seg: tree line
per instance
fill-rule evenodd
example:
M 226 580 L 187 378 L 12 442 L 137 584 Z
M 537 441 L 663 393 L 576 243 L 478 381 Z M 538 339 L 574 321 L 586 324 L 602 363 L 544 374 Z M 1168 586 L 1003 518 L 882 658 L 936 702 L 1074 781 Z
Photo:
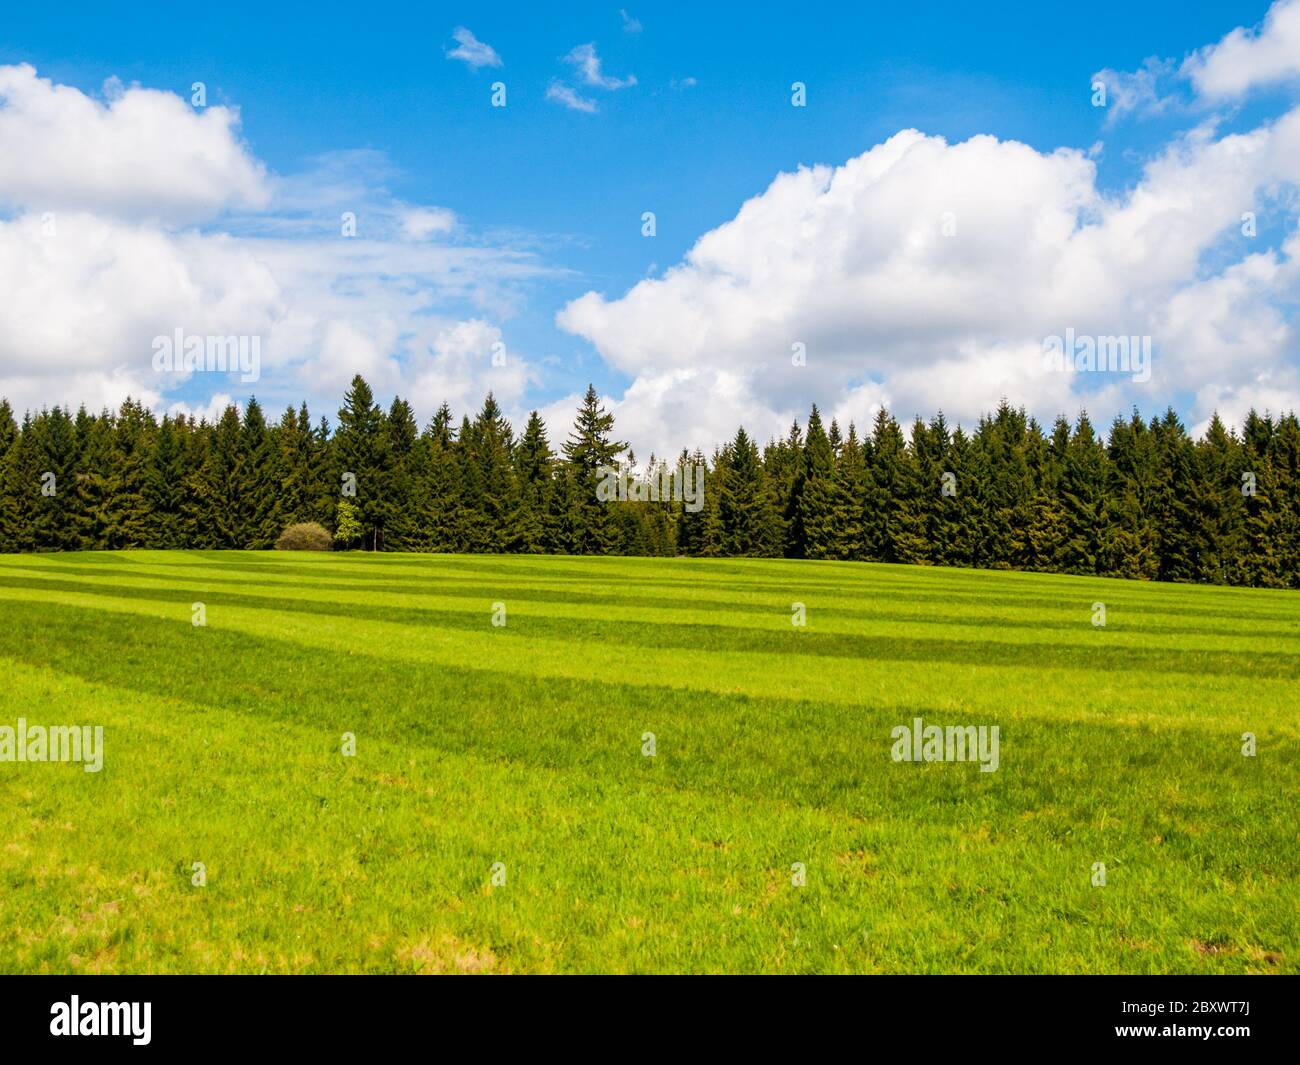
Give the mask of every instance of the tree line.
M 761 446 L 742 428 L 721 448 L 642 463 L 614 434 L 614 419 L 589 387 L 570 435 L 556 450 L 537 411 L 517 435 L 490 393 L 476 416 L 456 422 L 445 402 L 422 430 L 401 397 L 383 411 L 359 375 L 346 393 L 336 424 L 312 421 L 305 403 L 271 423 L 255 398 L 242 411 L 230 405 L 215 423 L 185 415 L 156 416 L 134 399 L 97 415 L 55 407 L 16 420 L 8 402 L 0 400 L 0 552 L 109 549 L 262 549 L 272 547 L 287 525 L 315 521 L 334 535 L 334 546 L 399 551 L 787 557 L 915 563 L 1273 587 L 1300 587 L 1300 427 L 1294 413 L 1275 418 L 1251 412 L 1239 433 L 1213 418 L 1203 436 L 1193 440 L 1172 410 L 1150 420 L 1117 418 L 1103 438 L 1083 413 L 1072 426 L 1063 416 L 1048 429 L 1005 402 L 968 432 L 939 416 L 904 427 L 883 409 L 866 432 L 825 421 L 815 405 L 805 424 Z M 612 467 L 625 471 L 633 482 L 660 480 L 665 469 L 704 467 L 704 506 L 686 507 L 681 499 L 601 501 L 597 487 Z

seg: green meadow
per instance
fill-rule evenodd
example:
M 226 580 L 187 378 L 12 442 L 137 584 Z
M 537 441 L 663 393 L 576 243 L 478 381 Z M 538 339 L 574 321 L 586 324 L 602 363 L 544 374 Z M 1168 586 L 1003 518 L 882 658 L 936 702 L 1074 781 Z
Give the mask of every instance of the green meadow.
M 1300 598 L 1295 592 L 1152 584 L 1092 578 L 832 562 L 191 551 L 0 556 L 0 726 L 102 725 L 102 769 L 72 763 L 0 761 L 0 972 L 771 972 L 1300 973 Z M 892 729 L 923 723 L 999 727 L 997 771 L 971 761 L 894 761 Z

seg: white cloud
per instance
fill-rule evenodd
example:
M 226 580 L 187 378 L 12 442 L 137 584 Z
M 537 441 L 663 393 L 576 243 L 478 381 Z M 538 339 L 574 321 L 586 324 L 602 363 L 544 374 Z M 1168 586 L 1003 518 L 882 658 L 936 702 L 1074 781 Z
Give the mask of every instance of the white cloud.
M 401 218 L 402 233 L 408 239 L 418 241 L 426 240 L 430 237 L 448 234 L 455 230 L 456 222 L 455 213 L 443 208 L 416 207 L 403 210 Z
M 1210 98 L 1228 98 L 1240 96 L 1254 88 L 1300 78 L 1300 0 L 1277 0 L 1268 11 L 1262 26 L 1254 28 L 1235 28 L 1216 44 L 1199 50 L 1184 62 L 1182 72 L 1190 79 L 1198 92 Z
M 487 391 L 491 390 L 500 404 L 519 419 L 518 405 L 528 385 L 536 376 L 526 363 L 511 352 L 499 327 L 480 319 L 468 319 L 439 330 L 430 338 L 423 356 L 408 374 L 410 397 L 417 406 L 430 411 L 445 399 L 457 412 L 472 412 L 480 406 Z M 493 357 L 501 355 L 502 365 L 494 365 Z
M 586 43 L 575 47 L 565 58 L 565 62 L 572 64 L 585 84 L 608 90 L 616 90 L 633 86 L 637 83 L 634 75 L 621 79 L 608 76 L 602 72 L 602 64 L 593 43 Z
M 533 377 L 524 351 L 511 351 L 504 367 L 453 341 L 458 336 L 503 338 L 502 324 L 518 311 L 525 289 L 554 273 L 526 252 L 452 241 L 462 236 L 455 215 L 445 208 L 401 203 L 385 189 L 393 168 L 374 152 L 334 153 L 302 175 L 271 178 L 231 135 L 230 116 L 192 115 L 177 96 L 122 89 L 107 106 L 36 77 L 31 68 L 0 68 L 27 96 L 11 114 L 0 109 L 0 123 L 21 134 L 25 159 L 0 158 L 0 193 L 18 206 L 0 226 L 0 391 L 20 410 L 56 403 L 115 406 L 130 394 L 157 409 L 208 409 L 196 395 L 255 392 L 265 402 L 295 402 L 305 394 L 317 410 L 330 410 L 354 372 L 368 375 L 379 394 L 418 391 L 433 409 L 442 383 L 467 401 L 491 389 L 516 400 Z M 197 382 L 183 374 L 159 374 L 153 367 L 153 339 L 179 330 L 188 336 L 258 338 L 261 376 L 255 383 L 212 374 Z M 169 188 L 159 210 L 148 210 L 118 174 L 142 151 L 147 162 L 161 137 L 178 160 L 208 159 L 193 189 Z M 65 142 L 80 131 L 91 150 L 94 174 Z M 31 187 L 59 191 L 57 212 L 30 196 Z M 357 215 L 357 237 L 344 237 L 338 220 L 344 211 Z M 69 116 L 75 128 L 35 120 L 36 114 Z M 204 228 L 186 228 L 195 216 L 209 216 Z M 137 184 L 147 189 L 158 175 L 142 174 Z
M 622 20 L 624 32 L 631 34 L 639 34 L 642 30 L 642 25 L 640 21 L 631 15 L 624 9 L 620 9 L 620 16 Z
M 1278 0 L 1270 7 L 1262 24 L 1252 28 L 1239 27 L 1226 34 L 1218 43 L 1196 50 L 1179 63 L 1171 59 L 1148 58 L 1139 70 L 1127 72 L 1104 69 L 1093 75 L 1093 81 L 1103 81 L 1107 88 L 1107 124 L 1129 115 L 1147 117 L 1198 106 L 1204 108 L 1231 102 L 1258 88 L 1300 81 L 1300 0 Z
M 172 403 L 167 409 L 167 413 L 173 416 L 185 416 L 211 423 L 218 422 L 228 407 L 233 406 L 242 413 L 245 405 L 226 393 L 218 393 L 211 396 L 207 402 L 195 404 L 180 402 Z
M 282 292 L 273 274 L 249 248 L 233 240 L 190 233 L 171 234 L 143 225 L 107 219 L 83 212 L 63 212 L 52 232 L 36 214 L 25 214 L 0 225 L 0 288 L 7 296 L 0 304 L 0 391 L 20 406 L 37 406 L 58 401 L 116 403 L 129 394 L 157 399 L 164 387 L 180 380 L 162 380 L 153 372 L 151 341 L 155 336 L 172 334 L 177 327 L 198 335 L 262 335 L 268 333 L 282 312 Z
M 457 27 L 452 35 L 458 46 L 447 53 L 448 58 L 462 61 L 472 68 L 477 69 L 484 66 L 499 67 L 504 65 L 498 53 L 489 45 L 478 40 L 470 30 L 464 27 Z
M 1173 78 L 1177 70 L 1173 61 L 1150 56 L 1139 70 L 1132 72 L 1115 71 L 1108 68 L 1097 72 L 1092 77 L 1092 83 L 1104 84 L 1106 94 L 1107 122 L 1112 123 L 1128 115 L 1151 116 L 1166 112 L 1177 104 L 1179 98 L 1162 90 L 1162 86 Z
M 448 339 L 464 321 L 478 323 L 470 337 L 483 337 L 481 330 L 494 330 L 493 339 L 502 338 L 500 323 L 515 314 L 523 288 L 548 276 L 548 269 L 526 255 L 501 250 L 411 242 L 330 238 L 315 240 L 254 239 L 246 242 L 283 288 L 285 311 L 266 338 L 263 361 L 288 399 L 304 394 L 330 404 L 356 372 L 364 375 L 378 394 L 403 393 L 426 415 L 444 398 L 453 401 L 494 388 L 504 395 L 515 395 L 516 383 L 532 380 L 524 351 L 509 351 L 505 367 L 494 367 L 488 357 L 470 358 L 467 349 L 448 347 Z M 440 380 L 455 384 L 455 391 L 436 397 L 432 390 Z
M 701 237 L 679 265 L 613 299 L 592 291 L 568 304 L 557 316 L 559 326 L 588 339 L 608 363 L 634 379 L 619 404 L 620 426 L 644 447 L 686 441 L 708 447 L 743 423 L 762 437 L 816 403 L 862 425 L 882 402 L 903 419 L 941 409 L 969 424 L 1005 396 L 1045 418 L 1086 405 L 1108 416 L 1135 401 L 1147 409 L 1191 393 L 1198 407 L 1221 396 L 1263 395 L 1300 406 L 1300 393 L 1289 367 L 1296 337 L 1277 305 L 1299 249 L 1231 261 L 1241 213 L 1277 184 L 1300 181 L 1299 110 L 1249 133 L 1216 138 L 1211 126 L 1192 130 L 1150 163 L 1133 189 L 1113 199 L 1097 190 L 1095 163 L 1079 150 L 1038 151 L 983 135 L 957 144 L 907 130 L 838 167 L 816 166 L 780 175 L 730 221 Z M 1156 349 L 1152 380 L 1052 373 L 1043 367 L 1043 339 L 1069 329 L 1081 335 L 1151 335 Z M 807 366 L 791 366 L 791 345 L 805 345 Z M 1206 274 L 1209 253 L 1227 257 L 1228 266 Z
M 558 81 L 554 81 L 549 85 L 546 95 L 547 99 L 557 102 L 570 109 L 586 113 L 594 113 L 598 110 L 595 101 L 582 96 L 566 85 Z
M 174 94 L 136 87 L 116 90 L 107 102 L 100 102 L 76 89 L 40 78 L 30 65 L 0 66 L 0 208 L 42 211 L 85 210 L 132 220 L 156 219 L 173 225 L 202 221 L 226 209 L 264 208 L 270 196 L 265 171 L 238 138 L 238 112 L 219 105 L 196 111 Z
M 769 402 L 769 398 L 755 391 L 752 378 L 744 372 L 713 365 L 678 367 L 639 374 L 620 399 L 607 403 L 615 414 L 618 437 L 630 442 L 639 459 L 646 460 L 652 451 L 658 458 L 675 459 L 683 445 L 710 453 L 714 445 L 733 437 L 738 426 L 744 425 L 748 432 L 762 440 L 784 434 L 792 419 Z

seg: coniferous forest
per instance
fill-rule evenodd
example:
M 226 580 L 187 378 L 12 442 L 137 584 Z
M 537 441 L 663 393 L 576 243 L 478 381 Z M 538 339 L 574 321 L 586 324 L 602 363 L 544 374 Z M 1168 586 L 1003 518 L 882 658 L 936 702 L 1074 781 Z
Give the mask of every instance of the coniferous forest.
M 968 433 L 937 416 L 905 428 L 883 410 L 866 429 L 825 422 L 816 407 L 784 437 L 761 445 L 742 429 L 711 455 L 681 453 L 666 460 L 671 467 L 706 466 L 703 508 L 688 508 L 679 500 L 601 502 L 596 489 L 603 469 L 620 464 L 634 480 L 660 476 L 664 458 L 640 462 L 616 436 L 613 419 L 589 387 L 568 440 L 553 443 L 536 411 L 517 434 L 490 393 L 476 417 L 456 421 L 445 403 L 423 429 L 400 397 L 383 411 L 363 378 L 355 377 L 333 426 L 324 418 L 314 423 L 305 404 L 271 421 L 254 398 L 241 413 L 231 405 L 215 424 L 185 416 L 156 417 L 135 400 L 97 415 L 54 407 L 16 421 L 8 401 L 0 401 L 0 551 L 13 552 L 102 549 L 265 549 L 291 524 L 315 522 L 334 534 L 334 547 L 395 551 L 784 557 L 914 563 L 1272 587 L 1300 587 L 1300 426 L 1294 413 L 1276 419 L 1252 412 L 1238 431 L 1214 419 L 1201 439 L 1193 439 L 1171 410 L 1157 418 L 1116 419 L 1104 438 L 1084 414 L 1073 425 L 1061 417 L 1048 429 L 1005 403 Z M 340 491 L 348 473 L 356 492 Z

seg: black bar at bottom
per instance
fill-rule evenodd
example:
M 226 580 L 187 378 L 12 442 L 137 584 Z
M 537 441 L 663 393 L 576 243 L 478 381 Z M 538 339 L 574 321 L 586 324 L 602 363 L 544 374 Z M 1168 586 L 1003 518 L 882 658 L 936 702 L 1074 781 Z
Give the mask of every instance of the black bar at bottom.
M 94 1052 L 114 1044 L 131 1053 L 265 1049 L 340 1051 L 395 1049 L 418 1039 L 434 1050 L 447 1036 L 480 1041 L 484 1054 L 506 1049 L 599 1045 L 675 1053 L 756 1043 L 785 1054 L 847 1037 L 865 1051 L 903 1043 L 922 1048 L 1044 1049 L 1141 1048 L 1239 1057 L 1294 1049 L 1299 985 L 1295 977 L 905 977 L 578 977 L 430 978 L 370 976 L 259 976 L 0 977 L 0 1044 L 8 1056 L 17 1050 Z

